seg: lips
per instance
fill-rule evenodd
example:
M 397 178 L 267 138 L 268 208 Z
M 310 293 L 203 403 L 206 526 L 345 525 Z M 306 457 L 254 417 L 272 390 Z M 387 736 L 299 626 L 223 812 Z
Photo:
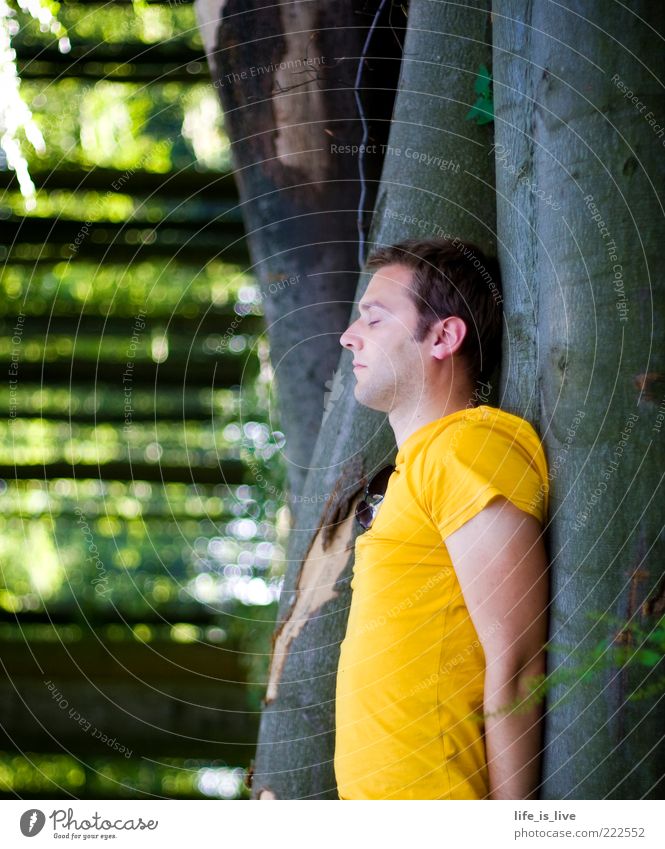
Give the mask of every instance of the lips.
M 358 363 L 354 361 L 353 364 L 353 368 L 363 368 L 366 367 L 362 364 Z

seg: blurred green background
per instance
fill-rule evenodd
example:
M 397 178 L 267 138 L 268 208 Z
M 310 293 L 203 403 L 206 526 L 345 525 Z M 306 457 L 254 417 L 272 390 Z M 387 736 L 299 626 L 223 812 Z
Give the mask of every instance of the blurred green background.
M 13 40 L 23 96 L 45 141 L 44 153 L 23 145 L 36 193 L 27 201 L 5 159 L 0 160 L 2 238 L 0 300 L 3 417 L 0 456 L 0 798 L 248 798 L 242 777 L 253 755 L 281 579 L 288 517 L 283 492 L 286 482 L 259 291 L 251 272 L 216 92 L 211 85 L 191 3 L 62 3 L 57 13 L 72 48 L 62 53 L 58 38 L 21 13 Z

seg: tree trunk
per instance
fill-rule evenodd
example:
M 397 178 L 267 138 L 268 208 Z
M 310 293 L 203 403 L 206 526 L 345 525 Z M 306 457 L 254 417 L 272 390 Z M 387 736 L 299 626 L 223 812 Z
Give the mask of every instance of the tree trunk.
M 663 137 L 663 97 L 665 16 L 660 5 L 641 0 L 628 7 L 568 2 L 568 8 L 539 2 L 527 8 L 516 0 L 500 0 L 494 4 L 496 151 L 499 241 L 510 342 L 504 365 L 505 406 L 540 424 L 550 464 L 551 496 L 549 547 L 552 570 L 552 596 L 549 708 L 547 718 L 543 799 L 659 798 L 663 795 L 663 652 L 654 651 L 654 630 L 665 609 L 665 547 L 655 493 L 663 478 L 665 401 L 664 322 L 665 298 L 662 278 L 663 210 L 657 193 L 663 184 Z M 624 663 L 625 650 L 651 649 Z
M 311 464 L 295 528 L 291 531 L 288 569 L 282 595 L 253 780 L 253 798 L 337 798 L 333 768 L 335 683 L 340 644 L 345 632 L 355 535 L 354 510 L 368 476 L 395 457 L 396 445 L 386 416 L 358 405 L 353 394 L 352 357 L 344 351 Z M 486 2 L 461 7 L 421 0 L 412 0 L 398 93 L 368 247 L 412 236 L 442 236 L 447 234 L 477 241 L 483 249 L 494 250 L 495 220 L 491 125 L 481 126 L 464 119 L 475 101 L 474 85 L 480 64 L 491 65 L 490 20 Z M 362 296 L 368 281 L 364 275 L 358 285 L 356 300 Z
M 279 403 L 279 420 L 286 437 L 285 455 L 292 498 L 300 496 L 323 413 L 325 394 L 339 357 L 338 337 L 347 325 L 358 273 L 358 212 L 361 190 L 358 156 L 351 151 L 363 143 L 363 127 L 356 99 L 356 76 L 361 55 L 369 56 L 360 84 L 364 111 L 369 121 L 369 149 L 362 158 L 366 174 L 366 205 L 371 209 L 381 165 L 381 145 L 387 134 L 399 64 L 399 21 L 395 32 L 384 26 L 387 13 L 379 20 L 367 54 L 363 47 L 379 1 L 331 4 L 324 1 L 266 4 L 257 0 L 196 0 L 196 10 L 215 86 L 222 104 L 254 271 L 259 279 Z

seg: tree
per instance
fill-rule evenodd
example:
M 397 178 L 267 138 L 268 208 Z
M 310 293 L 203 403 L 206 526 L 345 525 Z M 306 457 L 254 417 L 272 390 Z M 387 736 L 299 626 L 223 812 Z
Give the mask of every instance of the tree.
M 567 8 L 538 3 L 528 9 L 512 0 L 494 5 L 494 52 L 498 234 L 510 344 L 504 361 L 502 391 L 505 406 L 536 422 L 545 441 L 551 480 L 549 543 L 552 577 L 550 674 L 552 682 L 546 728 L 544 798 L 657 798 L 665 756 L 663 726 L 662 652 L 649 655 L 665 608 L 662 523 L 654 504 L 664 467 L 663 421 L 664 289 L 657 267 L 663 235 L 663 211 L 657 188 L 663 177 L 662 130 L 653 124 L 665 74 L 661 41 L 665 27 L 664 9 L 645 2 L 601 8 L 572 1 Z
M 254 779 L 254 794 L 259 797 L 336 797 L 332 763 L 334 724 L 334 691 L 339 642 L 343 637 L 349 600 L 355 503 L 368 475 L 395 453 L 394 438 L 385 418 L 357 404 L 352 393 L 351 357 L 343 354 L 328 408 L 309 467 L 301 501 L 296 502 L 288 554 L 289 565 L 281 600 Z M 495 223 L 490 129 L 464 119 L 473 103 L 478 68 L 490 61 L 489 14 L 486 3 L 456 11 L 442 4 L 412 3 L 400 80 L 368 246 L 390 243 L 404 234 L 405 220 L 416 209 L 422 218 L 422 235 L 465 234 L 493 251 Z M 349 321 L 350 299 L 339 294 L 346 322 L 334 332 L 329 318 L 326 327 L 335 345 L 335 365 L 339 357 L 339 335 Z M 450 60 L 442 66 L 440 32 L 447 32 L 445 45 Z M 354 295 L 360 298 L 367 281 L 363 276 Z M 469 191 L 469 174 L 475 185 Z
M 655 329 L 663 310 L 662 288 L 651 288 L 653 262 L 662 226 L 662 210 L 654 186 L 659 164 L 654 111 L 663 69 L 656 35 L 663 32 L 663 13 L 640 3 L 639 14 L 620 7 L 602 11 L 539 5 L 527 10 L 508 0 L 495 4 L 491 18 L 483 1 L 460 6 L 417 0 L 411 1 L 397 96 L 367 245 L 391 243 L 407 236 L 458 236 L 500 256 L 507 323 L 499 393 L 479 386 L 480 398 L 526 416 L 543 435 L 550 465 L 552 510 L 548 536 L 553 582 L 552 641 L 544 798 L 657 795 L 662 749 L 662 654 L 651 650 L 663 612 L 662 546 L 652 499 L 662 479 L 662 337 Z M 332 765 L 337 647 L 345 632 L 354 538 L 354 509 L 367 477 L 394 457 L 395 441 L 385 418 L 355 403 L 349 355 L 342 353 L 332 398 L 307 464 L 308 472 L 294 516 L 254 775 L 255 798 L 336 798 Z M 617 344 L 599 358 L 596 308 L 613 326 Z M 489 72 L 494 58 L 497 137 L 490 121 Z M 637 61 L 646 40 L 653 48 L 652 63 Z M 362 275 L 354 294 L 358 301 L 368 280 Z M 627 333 L 631 321 L 649 334 Z M 636 495 L 627 506 L 625 481 Z M 637 92 L 643 111 L 625 93 Z
M 359 208 L 372 211 L 399 66 L 401 20 L 378 14 L 378 2 L 275 4 L 197 0 L 196 9 L 214 81 L 223 108 L 250 250 L 260 285 L 286 447 L 291 499 L 300 495 L 322 417 L 326 389 L 330 390 L 339 355 L 338 338 L 346 326 L 357 279 Z M 365 144 L 363 184 L 358 179 L 358 151 Z M 370 27 L 380 19 L 382 26 L 375 28 L 367 45 Z

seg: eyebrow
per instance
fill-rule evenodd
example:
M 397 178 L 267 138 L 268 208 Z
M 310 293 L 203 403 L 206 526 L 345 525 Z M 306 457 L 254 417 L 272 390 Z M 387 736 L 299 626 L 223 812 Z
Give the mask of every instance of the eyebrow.
M 359 302 L 358 306 L 361 313 L 364 309 L 368 309 L 372 307 L 377 307 L 385 310 L 389 312 L 391 311 L 382 303 L 378 301 L 369 301 L 365 302 Z

